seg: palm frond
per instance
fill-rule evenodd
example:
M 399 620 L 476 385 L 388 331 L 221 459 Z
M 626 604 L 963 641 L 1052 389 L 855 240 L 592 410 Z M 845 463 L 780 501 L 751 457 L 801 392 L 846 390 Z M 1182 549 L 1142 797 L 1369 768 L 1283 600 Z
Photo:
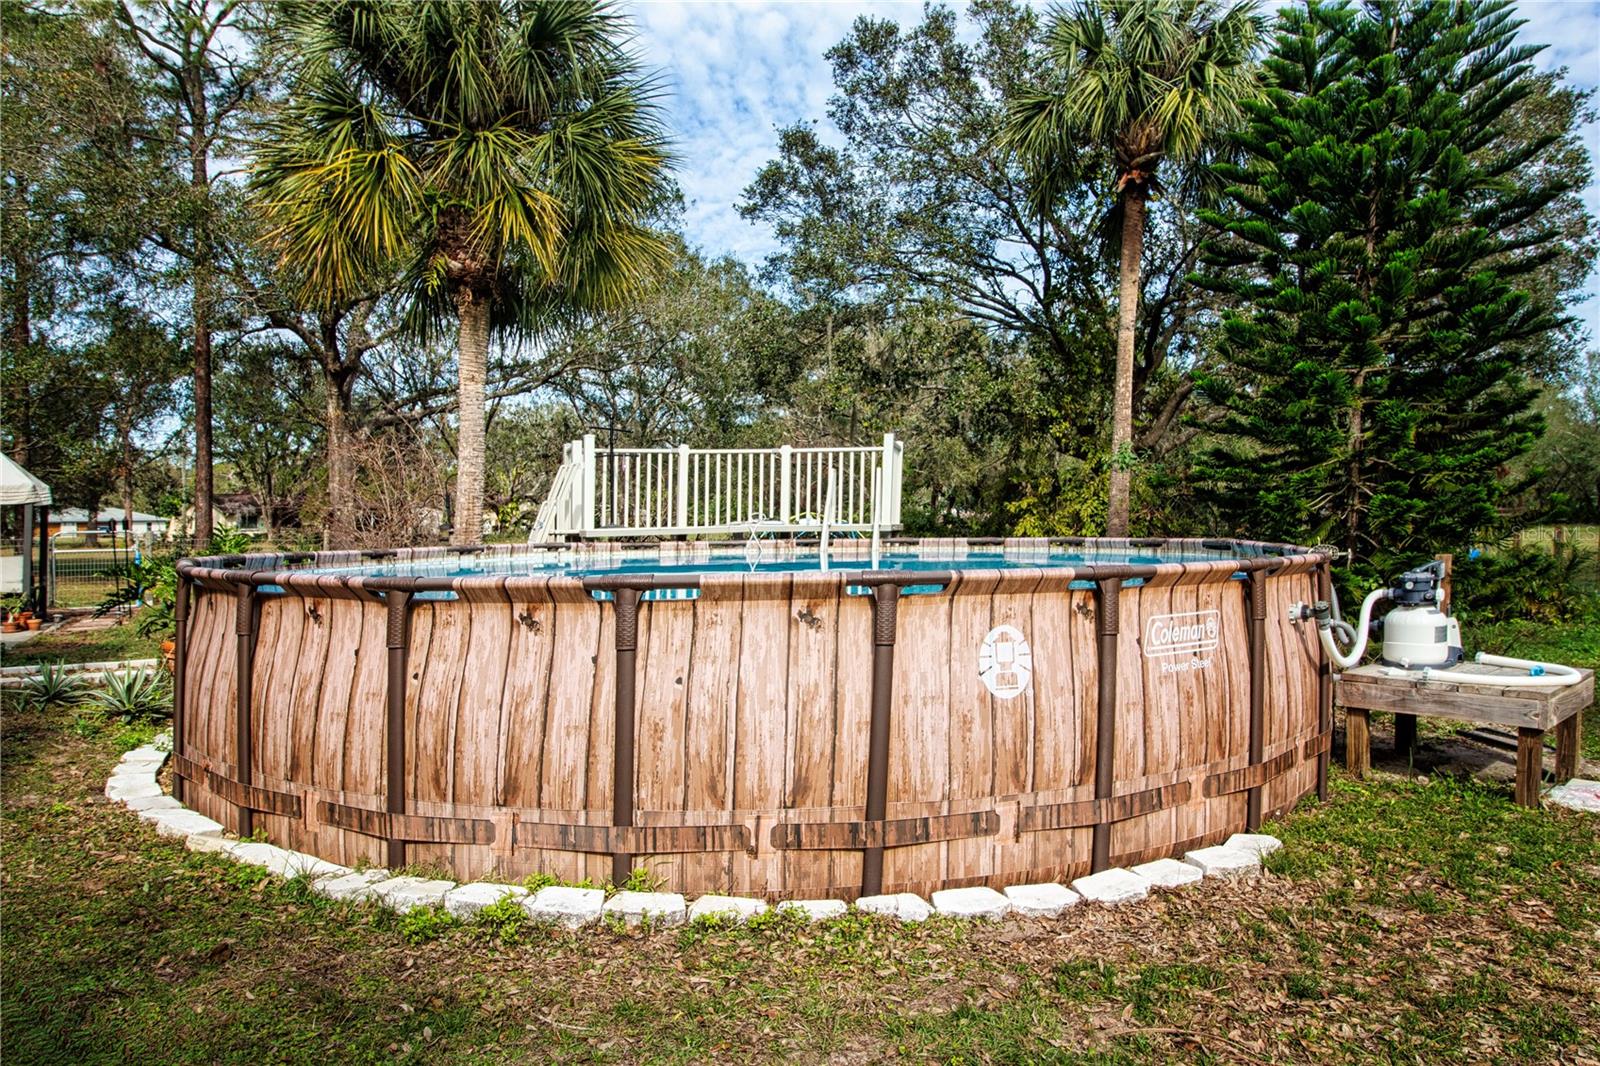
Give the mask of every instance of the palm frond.
M 1045 41 L 1051 58 L 1051 79 L 1044 88 L 1021 97 L 1011 107 L 1001 141 L 1042 170 L 1072 142 L 1106 144 L 1115 149 L 1120 169 L 1148 182 L 1161 158 L 1192 159 L 1216 134 L 1242 122 L 1245 104 L 1259 92 L 1254 55 L 1264 25 L 1253 0 L 1226 5 L 1216 0 L 1081 0 L 1073 8 L 1053 10 Z
M 521 299 L 543 286 L 576 299 L 615 300 L 628 278 L 653 268 L 662 258 L 641 221 L 664 187 L 671 162 L 657 105 L 658 90 L 625 47 L 626 22 L 606 3 L 517 0 L 431 0 L 403 5 L 379 0 L 303 0 L 284 9 L 303 50 L 291 105 L 254 159 L 252 187 L 272 223 L 272 238 L 314 291 L 330 299 L 363 285 L 376 272 L 402 273 L 406 290 L 417 302 L 416 329 L 437 329 L 453 287 L 465 285 Z M 514 329 L 521 313 L 496 317 Z

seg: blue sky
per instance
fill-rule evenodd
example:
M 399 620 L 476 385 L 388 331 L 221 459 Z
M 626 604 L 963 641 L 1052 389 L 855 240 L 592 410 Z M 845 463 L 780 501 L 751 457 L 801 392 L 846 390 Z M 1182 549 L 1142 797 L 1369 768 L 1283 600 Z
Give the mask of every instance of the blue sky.
M 921 0 L 902 2 L 675 2 L 656 0 L 633 5 L 639 47 L 646 63 L 660 75 L 668 94 L 664 103 L 679 148 L 680 166 L 677 176 L 688 202 L 684 225 L 689 239 L 710 254 L 731 254 L 755 265 L 776 248 L 768 230 L 740 219 L 735 208 L 742 190 L 776 151 L 776 129 L 801 120 L 822 120 L 834 85 L 824 52 L 845 36 L 857 15 L 870 14 L 912 25 L 922 17 Z M 1551 45 L 1537 61 L 1545 68 L 1567 67 L 1571 81 L 1589 87 L 1600 85 L 1600 0 L 1534 0 L 1518 5 L 1527 40 Z M 1591 299 L 1583 310 L 1593 335 L 1600 336 L 1600 299 Z M 1592 157 L 1600 158 L 1600 123 L 1585 130 Z M 1586 190 L 1590 209 L 1600 216 L 1600 182 Z M 1600 274 L 1592 274 L 1588 289 L 1600 296 Z

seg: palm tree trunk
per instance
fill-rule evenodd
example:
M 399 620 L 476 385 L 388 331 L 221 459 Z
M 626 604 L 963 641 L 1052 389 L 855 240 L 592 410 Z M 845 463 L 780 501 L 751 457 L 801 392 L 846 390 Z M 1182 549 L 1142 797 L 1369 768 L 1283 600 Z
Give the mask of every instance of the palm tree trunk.
M 484 399 L 490 311 L 487 297 L 463 286 L 456 297 L 460 331 L 458 351 L 458 414 L 457 477 L 453 526 L 451 542 L 455 545 L 475 545 L 481 543 L 484 489 L 485 443 Z
M 1107 536 L 1127 536 L 1129 526 L 1133 408 L 1133 364 L 1141 269 L 1145 203 L 1144 192 L 1134 186 L 1124 190 L 1124 215 L 1121 239 L 1119 314 L 1115 368 L 1107 523 Z

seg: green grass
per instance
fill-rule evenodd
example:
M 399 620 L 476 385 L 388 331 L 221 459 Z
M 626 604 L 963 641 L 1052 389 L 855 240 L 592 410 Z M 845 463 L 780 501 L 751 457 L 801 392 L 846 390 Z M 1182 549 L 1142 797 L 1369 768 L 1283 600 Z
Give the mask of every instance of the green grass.
M 1600 614 L 1563 626 L 1542 626 L 1532 622 L 1515 621 L 1477 627 L 1463 635 L 1469 654 L 1481 651 L 1490 654 L 1507 655 L 1593 669 L 1600 674 Z M 1583 753 L 1585 758 L 1600 761 L 1600 713 L 1592 709 L 1584 716 Z
M 154 658 L 159 660 L 161 636 L 140 637 L 132 620 L 103 629 L 65 632 L 59 631 L 44 633 L 25 644 L 6 648 L 0 653 L 6 666 L 62 661 L 72 663 Z
M 35 1063 L 188 1062 L 752 1062 L 1141 1063 L 1568 1062 L 1600 1045 L 1600 984 L 1592 967 L 1600 937 L 1600 824 L 1592 815 L 1516 808 L 1506 787 L 1443 778 L 1357 782 L 1335 772 L 1328 803 L 1308 802 L 1269 829 L 1284 839 L 1267 881 L 1187 890 L 1117 911 L 1079 907 L 1060 923 L 967 925 L 941 920 L 906 928 L 857 916 L 814 926 L 776 916 L 741 927 L 706 924 L 645 935 L 599 930 L 572 936 L 527 923 L 508 905 L 471 924 L 335 903 L 216 856 L 191 854 L 98 796 L 107 771 L 136 737 L 114 726 L 80 729 L 70 713 L 29 710 L 9 702 L 0 716 L 1 832 L 0 1014 L 8 1061 Z M 1484 634 L 1520 654 L 1590 646 L 1593 631 Z

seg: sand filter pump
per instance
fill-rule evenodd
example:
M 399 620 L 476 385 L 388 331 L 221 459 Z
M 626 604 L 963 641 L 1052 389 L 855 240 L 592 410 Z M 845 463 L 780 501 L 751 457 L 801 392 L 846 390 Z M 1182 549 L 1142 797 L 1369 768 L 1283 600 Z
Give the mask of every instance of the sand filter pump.
M 1440 587 L 1445 577 L 1444 563 L 1436 560 L 1402 574 L 1392 586 L 1378 588 L 1364 597 L 1355 627 L 1340 618 L 1337 600 L 1292 605 L 1289 612 L 1293 621 L 1315 618 L 1321 642 L 1332 662 L 1344 670 L 1356 666 L 1364 656 L 1373 628 L 1382 629 L 1380 661 L 1392 675 L 1418 680 L 1496 687 L 1534 686 L 1561 687 L 1581 680 L 1578 670 L 1563 665 L 1478 653 L 1476 663 L 1525 670 L 1525 674 L 1481 674 L 1451 671 L 1464 658 L 1459 623 L 1438 608 Z M 1373 626 L 1372 615 L 1375 605 L 1386 600 L 1396 605 Z M 1339 650 L 1340 640 L 1352 646 L 1349 652 Z

